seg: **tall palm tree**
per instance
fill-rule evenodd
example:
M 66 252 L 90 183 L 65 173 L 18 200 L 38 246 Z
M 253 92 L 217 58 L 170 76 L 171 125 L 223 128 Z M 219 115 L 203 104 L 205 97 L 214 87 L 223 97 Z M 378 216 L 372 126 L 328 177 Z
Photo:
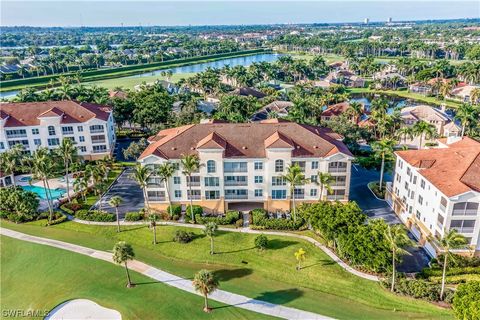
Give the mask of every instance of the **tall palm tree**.
M 444 252 L 443 270 L 442 277 L 442 282 L 440 296 L 441 301 L 443 298 L 445 287 L 445 282 L 447 266 L 449 256 L 453 257 L 450 250 L 453 249 L 459 248 L 466 244 L 466 240 L 464 236 L 458 233 L 455 229 L 452 229 L 447 232 L 445 231 L 444 235 L 439 241 L 439 243 L 442 248 Z
M 56 152 L 61 159 L 62 159 L 65 171 L 65 176 L 67 193 L 67 197 L 69 202 L 71 201 L 70 194 L 69 171 L 70 167 L 77 158 L 77 149 L 74 145 L 74 142 L 70 139 L 64 138 L 59 146 L 56 150 Z
M 211 310 L 208 305 L 208 295 L 212 293 L 219 287 L 219 283 L 213 273 L 207 270 L 203 269 L 196 273 L 194 277 L 193 284 L 196 291 L 201 293 L 204 297 L 204 312 L 210 312 Z
M 80 177 L 77 177 L 73 183 L 73 187 L 74 191 L 80 193 L 80 194 L 85 202 L 86 199 L 86 195 L 88 188 L 88 183 L 89 179 L 88 176 L 84 175 Z
M 436 136 L 437 132 L 435 126 L 422 120 L 414 124 L 413 129 L 413 134 L 420 137 L 419 144 L 419 149 L 422 149 L 422 145 L 423 139 L 430 139 Z
M 413 132 L 413 128 L 408 126 L 404 125 L 395 132 L 399 140 L 402 140 L 403 138 L 403 143 L 406 144 L 406 139 L 409 138 L 409 139 L 413 139 L 414 134 Z
M 395 282 L 395 278 L 396 266 L 395 264 L 397 259 L 397 255 L 401 255 L 410 254 L 404 248 L 408 245 L 412 243 L 406 232 L 405 227 L 400 224 L 395 225 L 388 225 L 385 233 L 385 237 L 392 251 L 392 276 L 391 291 L 394 292 Z
M 172 215 L 172 209 L 170 193 L 169 191 L 170 187 L 170 179 L 173 175 L 175 171 L 175 169 L 173 165 L 169 162 L 164 162 L 166 163 L 161 164 L 157 171 L 157 174 L 160 178 L 165 184 L 167 197 L 169 204 L 169 213 L 171 217 Z
M 380 158 L 381 160 L 381 166 L 379 184 L 379 190 L 381 191 L 383 187 L 383 181 L 385 165 L 385 159 L 393 155 L 393 149 L 396 143 L 393 139 L 386 138 L 379 141 L 373 142 L 372 145 L 372 149 L 374 152 L 376 157 Z
M 286 174 L 282 176 L 290 185 L 290 191 L 292 199 L 293 205 L 293 216 L 295 222 L 296 220 L 296 210 L 295 187 L 299 185 L 304 185 L 302 184 L 308 183 L 309 180 L 305 177 L 301 169 L 298 164 L 294 164 L 296 165 L 292 165 L 287 168 L 287 172 Z
M 324 189 L 325 191 L 326 189 L 328 193 L 332 193 L 332 189 L 330 183 L 334 180 L 331 174 L 327 172 L 326 173 L 318 171 L 318 176 L 316 184 L 320 186 L 321 187 L 320 191 L 320 195 L 319 199 L 322 200 L 323 198 Z
M 114 196 L 110 199 L 109 204 L 110 206 L 114 208 L 115 208 L 117 223 L 117 232 L 120 232 L 120 225 L 118 208 L 121 204 L 123 201 L 123 199 L 119 196 Z
M 361 103 L 353 101 L 351 102 L 350 103 L 349 110 L 352 110 L 350 111 L 353 115 L 354 122 L 358 124 L 359 121 L 364 111 L 364 107 Z
M 208 222 L 205 226 L 203 231 L 206 236 L 210 238 L 210 254 L 213 255 L 214 253 L 214 237 L 216 232 L 218 228 L 217 224 L 214 222 Z
M 201 165 L 199 161 L 199 159 L 197 155 L 187 155 L 182 157 L 181 161 L 182 167 L 182 172 L 187 178 L 188 176 L 189 183 L 188 183 L 190 195 L 190 207 L 191 221 L 194 222 L 193 206 L 192 185 L 192 174 L 199 171 Z
M 113 261 L 117 264 L 124 264 L 125 269 L 127 278 L 127 287 L 129 288 L 133 287 L 130 276 L 127 264 L 129 260 L 133 260 L 135 256 L 134 250 L 133 250 L 132 246 L 124 241 L 119 241 L 114 245 L 113 250 Z
M 149 214 L 149 220 L 150 226 L 153 232 L 153 244 L 155 245 L 157 243 L 156 238 L 156 229 L 158 217 L 156 214 Z
M 134 169 L 133 176 L 134 180 L 138 183 L 143 192 L 144 197 L 146 202 L 147 212 L 148 212 L 150 208 L 149 203 L 147 189 L 147 181 L 151 174 L 151 170 L 148 167 L 137 164 Z
M 478 120 L 477 119 L 478 115 L 478 111 L 473 105 L 467 104 L 462 104 L 461 106 L 457 108 L 455 116 L 456 119 L 461 122 L 462 127 L 461 136 L 463 137 L 465 133 L 466 128 L 472 123 L 473 123 Z

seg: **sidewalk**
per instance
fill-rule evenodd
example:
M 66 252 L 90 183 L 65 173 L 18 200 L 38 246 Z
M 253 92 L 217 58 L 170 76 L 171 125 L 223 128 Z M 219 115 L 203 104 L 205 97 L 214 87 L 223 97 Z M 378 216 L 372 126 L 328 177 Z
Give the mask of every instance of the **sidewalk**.
M 272 316 L 284 319 L 318 319 L 320 320 L 333 319 L 328 317 L 297 309 L 274 304 L 267 302 L 250 298 L 240 295 L 221 290 L 218 290 L 209 296 L 213 300 L 240 308 Z M 0 234 L 6 236 L 20 240 L 45 245 L 89 256 L 93 258 L 102 260 L 113 263 L 112 257 L 112 253 L 97 250 L 61 241 L 33 236 L 0 227 Z M 174 275 L 153 267 L 137 260 L 133 260 L 128 263 L 130 269 L 163 283 L 181 290 L 199 295 L 194 289 L 191 281 Z

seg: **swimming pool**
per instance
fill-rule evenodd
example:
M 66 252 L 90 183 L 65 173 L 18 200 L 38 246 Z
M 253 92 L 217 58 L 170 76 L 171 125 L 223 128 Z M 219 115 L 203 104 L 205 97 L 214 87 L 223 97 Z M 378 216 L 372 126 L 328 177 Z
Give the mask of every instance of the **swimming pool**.
M 39 197 L 40 198 L 46 200 L 46 189 L 42 187 L 34 186 L 22 186 L 23 189 L 29 191 L 36 193 Z M 50 195 L 52 199 L 57 199 L 61 197 L 62 195 L 66 193 L 66 189 L 57 188 L 59 189 L 48 189 L 49 191 L 49 197 Z

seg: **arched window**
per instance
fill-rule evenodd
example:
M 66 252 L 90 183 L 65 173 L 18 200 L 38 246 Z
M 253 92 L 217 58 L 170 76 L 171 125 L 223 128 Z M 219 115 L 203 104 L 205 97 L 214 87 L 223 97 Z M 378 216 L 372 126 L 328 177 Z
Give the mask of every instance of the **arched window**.
M 216 164 L 214 160 L 208 160 L 207 163 L 207 172 L 210 173 L 215 173 L 216 171 Z
M 55 131 L 55 127 L 53 126 L 48 126 L 48 132 L 50 136 L 52 136 L 56 135 Z
M 282 160 L 276 160 L 275 163 L 275 172 L 283 172 L 284 170 L 284 161 Z

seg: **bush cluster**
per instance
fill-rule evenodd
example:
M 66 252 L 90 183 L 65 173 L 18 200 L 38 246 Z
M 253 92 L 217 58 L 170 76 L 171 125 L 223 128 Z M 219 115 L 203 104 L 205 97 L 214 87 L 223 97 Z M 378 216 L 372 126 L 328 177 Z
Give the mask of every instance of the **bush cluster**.
M 453 309 L 457 319 L 480 319 L 480 281 L 471 281 L 467 283 L 459 285 L 455 294 L 453 298 Z
M 269 218 L 266 210 L 262 209 L 255 209 L 250 212 L 252 219 L 252 224 L 250 227 L 257 230 L 271 229 L 276 230 L 299 230 L 303 225 L 304 227 L 305 221 L 301 217 L 297 217 L 296 222 L 291 219 L 283 219 Z
M 173 204 L 168 206 L 166 211 L 167 213 L 168 214 L 174 216 L 176 215 L 179 216 L 181 215 L 182 209 L 181 205 Z
M 39 201 L 37 195 L 30 191 L 26 191 L 19 187 L 8 187 L 6 188 L 0 188 L 0 218 L 8 220 L 17 223 L 29 221 L 36 219 L 40 215 L 37 211 L 39 205 Z
M 58 212 L 54 212 L 53 218 L 54 219 L 50 222 L 47 221 L 47 225 L 54 225 L 59 224 L 67 220 L 67 216 Z M 47 216 L 50 213 L 46 212 Z
M 195 219 L 196 223 L 203 224 L 210 223 L 208 222 L 213 222 L 217 224 L 218 225 L 226 225 L 233 224 L 239 219 L 240 215 L 241 214 L 237 211 L 228 211 L 225 216 L 226 217 L 220 216 L 203 216 L 199 215 L 199 214 L 195 215 Z
M 76 212 L 75 217 L 81 220 L 91 221 L 102 222 L 112 222 L 116 221 L 116 217 L 115 214 L 102 211 L 94 210 L 80 210 Z
M 62 205 L 61 206 L 60 208 L 67 213 L 71 215 L 74 215 L 76 211 L 81 210 L 83 206 L 82 204 L 72 202 L 70 203 L 66 203 Z
M 125 221 L 131 221 L 131 222 L 135 221 L 139 221 L 144 219 L 144 217 L 143 213 L 139 212 L 127 212 L 125 216 Z
M 175 233 L 173 240 L 174 242 L 183 243 L 188 243 L 192 241 L 194 237 L 194 233 L 190 232 L 187 232 L 183 230 L 177 230 Z
M 261 250 L 265 250 L 267 248 L 268 244 L 268 239 L 265 235 L 261 234 L 256 237 L 254 241 L 255 247 Z
M 202 215 L 203 213 L 203 209 L 201 206 L 197 205 L 192 205 L 194 219 L 196 215 Z M 192 220 L 191 215 L 191 209 L 190 205 L 188 205 L 186 206 L 185 215 L 185 222 L 189 222 Z
M 401 279 L 397 279 L 395 286 L 395 292 L 412 297 L 418 299 L 423 299 L 429 301 L 440 301 L 440 296 L 441 286 L 436 284 L 431 283 L 423 280 L 400 278 Z M 445 301 L 451 301 L 454 292 L 448 289 L 445 293 Z M 391 284 L 387 281 L 383 283 L 387 288 Z

